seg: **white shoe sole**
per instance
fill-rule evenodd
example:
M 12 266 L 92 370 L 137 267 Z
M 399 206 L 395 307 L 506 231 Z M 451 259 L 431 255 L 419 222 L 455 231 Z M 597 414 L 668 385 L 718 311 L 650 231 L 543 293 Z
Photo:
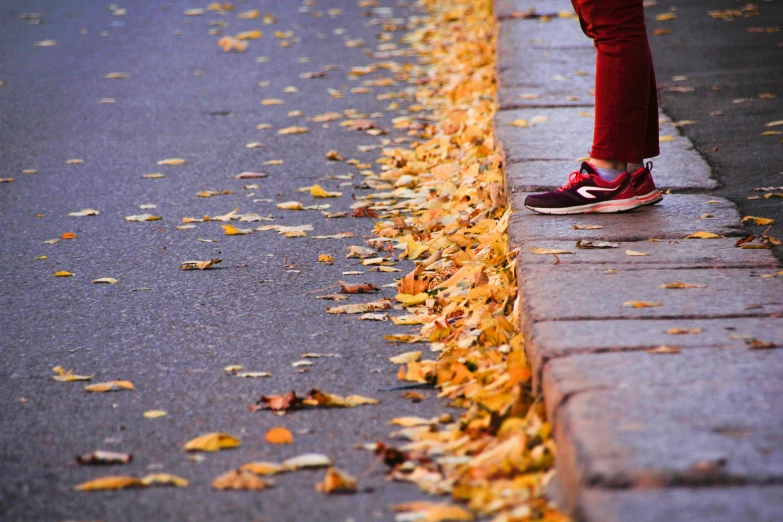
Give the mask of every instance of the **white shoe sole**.
M 664 198 L 659 190 L 656 189 L 644 195 L 638 195 L 636 196 L 642 206 L 655 204 L 661 201 Z
M 530 210 L 543 214 L 562 215 L 596 213 L 617 213 L 632 210 L 646 204 L 639 201 L 637 197 L 621 200 L 614 200 L 598 203 L 568 207 L 558 208 L 544 208 L 525 205 Z

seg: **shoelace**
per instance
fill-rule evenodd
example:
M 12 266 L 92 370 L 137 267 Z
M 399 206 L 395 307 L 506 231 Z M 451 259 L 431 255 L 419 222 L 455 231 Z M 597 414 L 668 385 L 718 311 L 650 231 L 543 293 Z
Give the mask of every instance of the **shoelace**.
M 567 183 L 556 190 L 561 192 L 574 186 L 578 184 L 584 180 L 589 178 L 589 175 L 581 171 L 575 171 L 569 174 L 569 178 Z

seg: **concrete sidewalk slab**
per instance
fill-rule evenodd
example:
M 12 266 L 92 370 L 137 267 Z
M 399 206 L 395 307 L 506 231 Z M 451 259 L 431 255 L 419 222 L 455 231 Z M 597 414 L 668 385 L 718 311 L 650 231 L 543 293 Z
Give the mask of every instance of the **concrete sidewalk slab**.
M 535 241 L 535 247 L 553 250 L 568 250 L 575 254 L 557 256 L 561 267 L 576 265 L 602 265 L 607 269 L 634 270 L 648 268 L 750 268 L 765 269 L 771 274 L 780 270 L 780 265 L 770 250 L 754 249 L 743 249 L 735 247 L 736 238 L 724 238 L 706 241 L 684 240 L 671 240 L 656 242 L 621 242 L 617 248 L 603 249 L 577 249 L 574 241 Z M 553 266 L 554 258 L 550 255 L 533 254 L 523 243 L 521 250 L 518 255 L 522 266 Z M 591 237 L 585 237 L 585 241 L 606 241 L 599 231 L 574 231 L 589 233 Z M 625 249 L 642 250 L 651 255 L 642 257 L 625 255 Z
M 570 241 L 599 239 L 609 241 L 645 241 L 652 237 L 660 239 L 680 240 L 697 231 L 706 231 L 725 236 L 744 236 L 740 223 L 740 217 L 733 205 L 725 199 L 695 194 L 667 195 L 660 204 L 640 208 L 628 213 L 616 214 L 566 215 L 556 216 L 537 214 L 523 207 L 526 193 L 512 193 L 511 204 L 515 211 L 511 218 L 509 235 L 512 247 L 527 246 L 532 240 L 551 240 Z M 574 226 L 588 224 L 605 226 L 598 230 L 575 230 Z M 712 218 L 705 219 L 699 218 L 706 213 L 712 214 Z M 711 240 L 687 240 L 703 242 Z
M 783 486 L 777 485 L 763 486 L 717 487 L 709 488 L 678 488 L 649 490 L 609 491 L 598 489 L 588 489 L 581 496 L 580 518 L 586 522 L 619 522 L 623 521 L 644 522 L 654 522 L 680 520 L 694 520 L 714 522 L 778 522 L 783 520 Z
M 528 12 L 533 12 L 541 14 L 556 14 L 563 11 L 574 12 L 569 2 L 562 0 L 496 0 L 495 7 L 496 16 L 500 19 L 513 18 L 515 12 L 523 13 Z
M 575 355 L 610 352 L 638 351 L 665 346 L 687 349 L 698 348 L 729 349 L 747 349 L 747 343 L 754 339 L 764 342 L 783 345 L 783 317 L 742 317 L 725 319 L 670 319 L 542 321 L 532 324 L 526 339 L 526 347 L 533 371 L 536 387 L 540 381 L 541 371 L 550 360 Z M 673 328 L 694 333 L 669 333 Z
M 569 173 L 579 168 L 579 158 L 588 158 L 593 131 L 593 111 L 589 109 L 571 108 L 530 108 L 526 109 L 499 111 L 496 117 L 496 126 L 498 137 L 504 144 L 509 164 L 509 178 L 514 180 L 514 185 L 519 187 L 552 188 L 560 186 L 566 181 Z M 655 159 L 653 173 L 657 183 L 663 187 L 708 189 L 716 186 L 709 167 L 694 149 L 690 141 L 677 133 L 676 128 L 671 128 L 671 134 L 665 135 L 670 137 L 672 141 L 662 141 L 660 145 L 661 155 Z M 530 123 L 535 119 L 546 120 L 525 128 L 519 128 L 512 125 L 515 120 L 523 119 Z M 516 163 L 534 161 L 534 165 L 515 165 Z
M 552 415 L 558 442 L 558 472 L 566 481 L 563 492 L 575 503 L 582 487 L 624 488 L 637 486 L 662 487 L 673 485 L 753 484 L 764 485 L 783 481 L 783 404 L 779 399 L 783 386 L 778 377 L 783 369 L 783 350 L 739 350 L 688 350 L 672 355 L 653 355 L 642 352 L 576 356 L 553 360 L 546 366 L 543 379 L 547 408 Z
M 747 316 L 769 316 L 783 313 L 783 278 L 762 279 L 758 277 L 763 271 L 740 269 L 689 270 L 653 269 L 606 273 L 603 267 L 537 267 L 522 267 L 524 315 L 529 323 L 546 320 L 670 319 L 738 317 Z M 704 288 L 670 289 L 660 287 L 675 282 L 706 286 Z M 628 302 L 657 303 L 661 306 L 638 308 L 623 305 Z

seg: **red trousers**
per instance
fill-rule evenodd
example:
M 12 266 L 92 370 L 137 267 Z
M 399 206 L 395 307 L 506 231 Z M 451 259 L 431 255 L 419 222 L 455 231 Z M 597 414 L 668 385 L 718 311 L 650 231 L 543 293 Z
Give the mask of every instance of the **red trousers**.
M 650 158 L 659 155 L 657 90 L 652 59 L 647 38 L 642 0 L 571 0 L 585 34 L 593 40 L 597 53 L 595 92 L 595 120 L 593 144 L 590 156 L 595 159 L 612 160 L 630 163 L 641 163 L 644 158 Z

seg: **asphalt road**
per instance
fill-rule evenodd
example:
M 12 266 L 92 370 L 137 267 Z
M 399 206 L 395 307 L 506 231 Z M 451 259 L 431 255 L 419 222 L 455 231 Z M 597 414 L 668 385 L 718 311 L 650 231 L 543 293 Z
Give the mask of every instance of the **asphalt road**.
M 767 123 L 783 120 L 783 31 L 783 2 L 754 2 L 756 9 L 748 9 L 749 4 L 730 0 L 694 0 L 686 2 L 658 0 L 657 4 L 647 9 L 648 27 L 662 107 L 674 121 L 692 121 L 696 123 L 679 127 L 711 166 L 720 186 L 715 194 L 727 197 L 737 204 L 743 216 L 754 216 L 775 219 L 773 227 L 745 224 L 749 234 L 759 235 L 764 233 L 783 241 L 783 198 L 765 199 L 764 194 L 783 192 L 783 125 L 767 127 Z M 675 14 L 675 19 L 656 20 L 662 14 Z M 668 34 L 653 36 L 653 30 L 671 30 Z M 783 260 L 783 246 L 772 249 Z M 766 187 L 778 187 L 770 192 L 753 190 Z M 776 131 L 780 133 L 762 136 L 764 131 Z M 683 87 L 692 87 L 691 92 L 681 92 Z
M 423 498 L 414 485 L 386 482 L 380 466 L 362 481 L 375 492 L 328 497 L 314 490 L 324 471 L 305 471 L 279 476 L 276 487 L 260 492 L 212 492 L 209 482 L 218 475 L 249 461 L 277 461 L 306 452 L 325 452 L 348 472 L 359 476 L 374 459 L 352 445 L 389 438 L 388 419 L 403 415 L 434 416 L 445 409 L 428 389 L 421 404 L 378 389 L 400 385 L 388 357 L 412 348 L 386 343 L 381 336 L 406 327 L 324 313 L 329 303 L 307 293 L 343 280 L 381 285 L 393 282 L 393 274 L 372 273 L 344 255 L 348 245 L 361 245 L 373 227 L 373 219 L 325 219 L 318 211 L 278 211 L 276 202 L 331 203 L 331 211 L 348 211 L 362 176 L 354 166 L 324 159 L 330 148 L 371 164 L 379 151 L 359 153 L 356 146 L 380 143 L 381 138 L 305 119 L 327 111 L 384 112 L 377 120 L 389 128 L 395 113 L 373 94 L 400 91 L 406 84 L 372 88 L 372 94 L 350 94 L 365 79 L 391 76 L 385 70 L 351 81 L 347 69 L 375 62 L 363 52 L 377 47 L 380 28 L 368 23 L 383 16 L 405 17 L 415 12 L 391 0 L 380 0 L 383 9 L 359 8 L 353 0 L 331 0 L 315 7 L 269 0 L 238 3 L 236 12 L 184 16 L 184 10 L 202 5 L 181 1 L 128 3 L 124 16 L 89 1 L 7 0 L 0 5 L 0 176 L 16 180 L 0 185 L 0 289 L 0 520 L 234 520 L 297 521 L 389 520 L 394 502 Z M 381 399 L 381 404 L 352 409 L 299 411 L 282 417 L 246 409 L 262 394 L 308 391 L 312 387 L 339 394 L 358 394 Z M 314 225 L 310 236 L 354 232 L 353 239 L 286 238 L 271 231 L 242 236 L 224 236 L 219 223 L 198 223 L 195 229 L 178 230 L 182 217 L 225 214 L 233 209 L 273 216 L 277 225 Z M 74 493 L 75 484 L 108 474 L 142 475 L 160 470 L 186 477 L 191 486 L 93 493 Z M 208 455 L 203 462 L 191 462 L 181 446 L 195 436 L 221 430 L 241 437 L 242 447 Z M 80 383 L 54 382 L 51 368 L 57 365 L 95 376 L 93 383 L 122 378 L 133 382 L 137 391 L 90 395 Z M 225 35 L 259 28 L 264 34 L 243 53 L 223 53 L 209 21 L 223 22 Z M 135 456 L 129 465 L 100 468 L 76 465 L 73 456 L 99 449 L 128 452 Z M 293 446 L 272 446 L 263 440 L 267 428 L 282 424 L 295 434 Z M 295 189 L 316 183 L 347 194 L 341 198 L 317 201 Z M 222 258 L 216 270 L 179 271 L 180 261 Z M 224 373 L 227 364 L 273 374 L 267 379 L 242 379 Z M 237 18 L 237 12 L 253 8 L 275 14 L 276 24 Z M 306 374 L 291 365 L 308 351 L 340 356 L 316 359 Z M 148 212 L 161 216 L 163 221 L 128 223 L 123 217 Z M 276 130 L 293 124 L 310 128 L 307 134 L 277 136 Z M 330 65 L 339 66 L 321 78 L 303 79 L 298 75 Z M 267 179 L 238 180 L 231 177 L 243 171 L 268 172 Z M 234 194 L 199 199 L 201 190 L 234 190 Z M 275 31 L 295 31 L 288 47 L 281 47 Z M 84 207 L 101 211 L 96 217 L 68 217 Z M 377 297 L 352 296 L 348 302 L 361 302 L 396 293 L 387 287 Z M 184 166 L 158 166 L 157 160 L 184 157 Z M 169 412 L 165 418 L 147 419 L 142 413 L 156 408 Z M 22 13 L 41 13 L 41 24 L 29 24 Z M 322 252 L 335 256 L 334 265 L 315 262 Z M 90 283 L 101 276 L 119 280 L 113 286 Z M 283 98 L 284 105 L 261 106 L 265 98 Z M 44 244 L 70 231 L 78 238 Z M 349 183 L 324 176 L 353 173 Z M 105 79 L 110 72 L 128 73 L 128 79 Z M 328 88 L 346 92 L 342 100 L 330 96 Z M 165 179 L 142 179 L 146 173 L 164 173 Z M 351 39 L 363 39 L 365 46 L 345 47 Z M 74 277 L 54 278 L 59 270 L 75 273 Z M 56 40 L 54 46 L 36 46 L 43 40 Z M 364 272 L 361 276 L 342 275 L 351 269 Z M 283 165 L 263 165 L 268 160 L 283 160 Z

